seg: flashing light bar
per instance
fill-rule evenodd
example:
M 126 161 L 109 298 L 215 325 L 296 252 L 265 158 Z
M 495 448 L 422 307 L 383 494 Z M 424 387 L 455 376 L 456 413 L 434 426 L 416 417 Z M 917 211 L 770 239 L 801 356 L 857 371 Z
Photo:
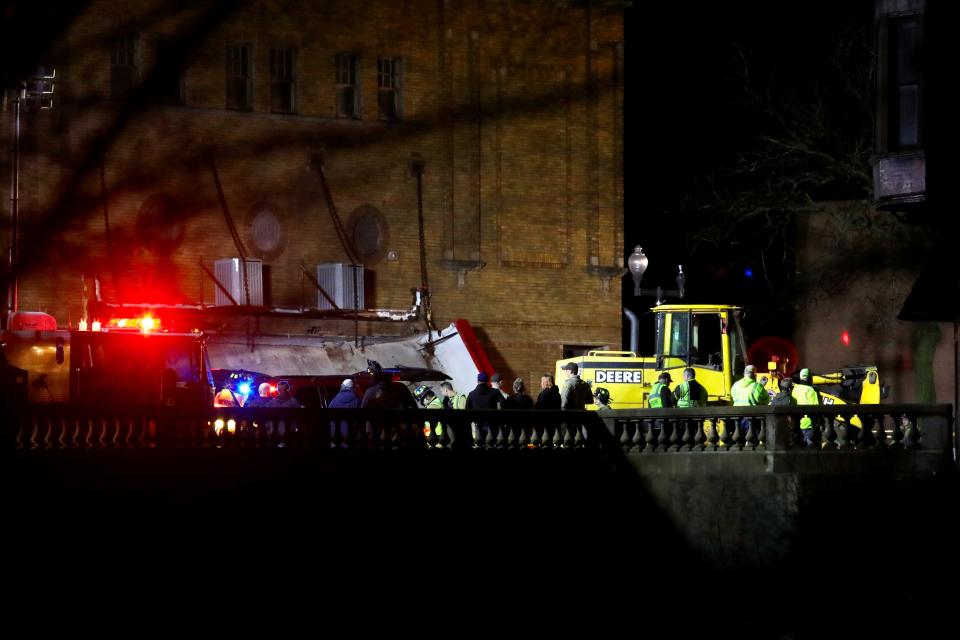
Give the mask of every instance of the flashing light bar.
M 109 320 L 106 326 L 107 329 L 137 329 L 144 333 L 154 332 L 160 330 L 161 326 L 160 320 L 149 315 L 141 318 L 113 318 Z M 100 325 L 95 322 L 94 325 Z

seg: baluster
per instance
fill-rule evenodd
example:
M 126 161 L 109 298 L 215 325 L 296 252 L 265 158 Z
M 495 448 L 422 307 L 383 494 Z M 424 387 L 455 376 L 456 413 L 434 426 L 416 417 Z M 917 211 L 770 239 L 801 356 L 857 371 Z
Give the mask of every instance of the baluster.
M 545 440 L 545 425 L 539 422 L 531 423 L 531 433 L 530 444 L 535 448 L 539 448 Z
M 639 423 L 644 426 L 643 440 L 645 445 L 642 451 L 649 452 L 655 451 L 659 435 L 655 428 L 655 420 L 643 420 Z
M 27 434 L 27 430 L 24 428 L 25 420 L 22 415 L 18 415 L 18 428 L 17 435 L 15 440 L 16 450 L 24 450 L 27 446 L 28 441 L 29 443 L 29 438 Z
M 35 415 L 30 418 L 31 424 L 29 438 L 29 448 L 32 450 L 38 449 L 40 441 L 39 432 L 39 423 Z
M 904 435 L 903 444 L 905 449 L 915 449 L 920 448 L 921 433 L 918 425 L 916 416 L 908 416 L 906 427 L 904 431 Z
M 752 451 L 756 450 L 759 445 L 760 439 L 760 426 L 759 422 L 761 418 L 754 417 L 749 419 L 747 431 L 745 435 L 745 443 L 751 452 Z
M 453 434 L 458 422 L 456 419 L 451 419 L 444 423 L 443 428 L 438 437 L 438 447 L 443 448 L 449 448 L 452 442 Z
M 684 421 L 678 418 L 674 418 L 669 421 L 671 426 L 671 432 L 670 439 L 671 449 L 675 451 L 679 451 L 682 449 Z
M 572 427 L 574 431 L 573 446 L 577 448 L 583 447 L 586 443 L 585 432 L 586 427 L 581 423 L 574 423 Z
M 907 415 L 893 416 L 893 430 L 891 436 L 892 441 L 888 448 L 892 450 L 902 450 L 904 447 L 903 443 L 904 435 L 903 427 L 909 419 Z
M 56 419 L 56 428 L 57 434 L 56 441 L 58 446 L 55 448 L 64 449 L 68 448 L 67 437 L 67 432 L 68 430 L 66 426 L 67 418 L 63 416 L 61 416 Z
M 735 437 L 739 429 L 739 418 L 734 417 L 733 419 L 725 422 L 722 436 L 721 437 L 721 442 L 726 451 L 731 451 L 735 443 Z M 731 422 L 733 426 L 731 430 L 730 426 Z
M 822 436 L 822 448 L 828 450 L 835 450 L 837 447 L 836 441 L 838 436 L 835 427 L 836 416 L 832 414 L 827 414 L 824 416 L 825 426 Z
M 489 449 L 494 447 L 496 443 L 496 437 L 494 433 L 494 428 L 493 424 L 484 422 L 480 424 L 479 428 L 482 430 L 483 437 L 482 438 L 482 443 L 484 447 Z
M 529 426 L 526 424 L 519 425 L 520 437 L 518 442 L 520 449 L 527 449 L 530 442 L 529 435 Z
M 876 428 L 876 432 L 872 435 L 873 443 L 873 447 L 877 449 L 885 449 L 887 446 L 887 437 L 885 428 L 887 415 L 885 414 L 874 414 L 873 417 Z
M 497 435 L 495 440 L 495 444 L 496 448 L 504 448 L 506 445 L 508 439 L 505 434 L 507 427 L 504 423 L 491 423 L 491 430 L 496 429 Z
M 638 451 L 642 451 L 646 445 L 645 433 L 643 428 L 645 424 L 643 420 L 625 422 L 625 429 L 628 423 L 633 428 L 633 435 L 631 439 L 633 444 Z
M 697 417 L 693 423 L 693 442 L 690 450 L 704 451 L 706 438 L 704 431 L 704 419 L 701 417 Z
M 559 422 L 554 424 L 551 426 L 553 435 L 552 438 L 552 443 L 554 448 L 561 448 L 563 444 L 563 423 Z
M 837 420 L 835 427 L 837 435 L 836 443 L 839 450 L 846 450 L 852 448 L 851 439 L 851 426 L 850 421 L 853 416 L 846 416 L 841 420 Z
M 718 450 L 720 441 L 720 435 L 719 431 L 722 423 L 725 427 L 725 422 L 720 420 L 704 420 L 704 426 L 705 434 L 709 450 L 716 451 Z
M 655 425 L 659 425 L 659 432 L 656 441 L 657 449 L 661 451 L 667 451 L 672 433 L 672 423 L 667 419 L 659 419 L 654 422 Z

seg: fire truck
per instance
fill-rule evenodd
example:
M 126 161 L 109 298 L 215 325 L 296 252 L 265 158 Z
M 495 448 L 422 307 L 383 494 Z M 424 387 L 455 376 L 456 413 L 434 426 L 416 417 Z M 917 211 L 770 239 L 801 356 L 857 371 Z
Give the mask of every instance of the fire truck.
M 80 324 L 77 329 L 58 330 L 51 316 L 31 323 L 31 329 L 11 322 L 11 329 L 0 332 L 4 365 L 9 371 L 20 370 L 24 378 L 19 400 L 31 403 L 65 403 L 118 406 L 212 406 L 213 382 L 203 332 L 174 333 L 163 330 L 158 321 L 151 317 L 112 320 L 105 326 Z

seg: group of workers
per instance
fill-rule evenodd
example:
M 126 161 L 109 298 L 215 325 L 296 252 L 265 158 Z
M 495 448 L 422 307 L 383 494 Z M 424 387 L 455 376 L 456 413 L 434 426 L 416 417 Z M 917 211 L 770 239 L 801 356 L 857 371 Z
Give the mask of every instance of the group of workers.
M 563 367 L 567 378 L 559 388 L 555 383 L 554 378 L 549 372 L 542 375 L 540 381 L 541 389 L 535 401 L 527 394 L 523 379 L 519 377 L 512 382 L 512 395 L 502 388 L 502 377 L 498 372 L 489 376 L 484 372 L 477 373 L 477 386 L 468 394 L 458 393 L 449 381 L 440 383 L 440 397 L 429 386 L 422 384 L 416 387 L 412 395 L 406 385 L 392 380 L 376 361 L 368 361 L 368 372 L 373 376 L 373 383 L 361 397 L 357 395 L 352 378 L 344 379 L 339 391 L 329 404 L 329 408 L 357 408 L 390 409 L 416 408 L 418 403 L 427 409 L 490 409 L 583 410 L 588 404 L 594 404 L 600 412 L 610 411 L 613 400 L 605 387 L 591 388 L 590 384 L 580 378 L 578 364 L 570 362 Z M 779 381 L 780 392 L 772 398 L 757 379 L 755 365 L 747 365 L 741 378 L 731 388 L 733 406 L 788 405 L 821 405 L 820 393 L 812 386 L 811 373 L 807 368 L 801 369 L 797 383 L 787 376 Z M 671 391 L 672 377 L 668 371 L 660 373 L 648 396 L 649 408 L 700 407 L 707 405 L 708 392 L 696 379 L 696 369 L 688 367 L 683 370 L 683 381 Z M 280 380 L 274 397 L 270 383 L 259 384 L 258 394 L 242 402 L 233 391 L 226 387 L 217 394 L 216 406 L 275 407 L 298 407 L 302 406 L 291 393 L 289 382 Z M 816 441 L 817 434 L 810 416 L 802 416 L 799 427 L 805 444 L 810 445 Z
M 292 395 L 289 382 L 282 380 L 277 385 L 275 395 L 271 383 L 263 382 L 258 386 L 256 395 L 248 397 L 240 391 L 236 391 L 229 386 L 224 386 L 214 397 L 214 407 L 245 407 L 282 408 L 301 407 L 300 402 Z
M 731 391 L 733 406 L 755 406 L 768 405 L 777 406 L 818 405 L 822 404 L 819 392 L 813 387 L 811 373 L 808 368 L 801 369 L 798 381 L 795 385 L 791 377 L 784 377 L 779 382 L 779 393 L 771 399 L 763 384 L 756 380 L 756 369 L 754 365 L 748 365 L 744 368 L 743 377 L 733 384 Z M 672 381 L 669 372 L 663 372 L 653 386 L 649 396 L 648 403 L 651 408 L 687 407 L 706 406 L 707 390 L 695 380 L 695 369 L 685 368 L 683 374 L 685 380 L 670 393 L 669 385 Z M 817 434 L 811 416 L 803 416 L 800 421 L 800 429 L 805 444 L 811 445 L 816 442 Z

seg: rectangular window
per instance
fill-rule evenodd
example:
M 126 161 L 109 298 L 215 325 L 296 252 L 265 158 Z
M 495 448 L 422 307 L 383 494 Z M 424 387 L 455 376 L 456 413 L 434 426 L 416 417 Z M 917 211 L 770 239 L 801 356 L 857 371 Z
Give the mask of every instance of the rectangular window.
M 401 95 L 402 61 L 398 58 L 381 58 L 377 61 L 378 98 L 379 116 L 381 120 L 399 120 L 401 116 Z
M 115 99 L 122 99 L 128 96 L 139 81 L 138 52 L 138 34 L 124 34 L 116 38 L 112 43 L 111 62 L 111 96 Z
M 291 49 L 271 49 L 271 111 L 275 113 L 295 113 L 295 51 Z
M 352 118 L 359 118 L 360 112 L 359 99 L 360 95 L 357 74 L 357 56 L 353 54 L 343 53 L 335 55 L 335 79 L 337 99 L 337 117 Z
M 921 26 L 919 16 L 906 16 L 890 20 L 889 89 L 888 104 L 890 119 L 888 133 L 892 149 L 903 149 L 921 145 L 922 115 L 921 76 L 918 61 L 921 35 L 920 30 Z
M 155 99 L 162 104 L 171 104 L 178 105 L 183 104 L 183 62 L 178 44 L 174 41 L 166 39 L 159 39 L 157 43 Z
M 252 110 L 252 84 L 250 60 L 250 45 L 231 45 L 226 47 L 226 105 L 227 109 Z

